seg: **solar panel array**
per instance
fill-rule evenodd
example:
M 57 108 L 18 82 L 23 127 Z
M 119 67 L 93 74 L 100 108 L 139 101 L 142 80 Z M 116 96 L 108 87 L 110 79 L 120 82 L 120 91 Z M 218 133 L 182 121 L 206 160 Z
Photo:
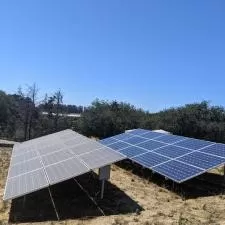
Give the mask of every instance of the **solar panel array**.
M 38 138 L 14 145 L 8 175 L 3 199 L 5 200 L 12 199 L 49 186 L 77 176 L 85 173 L 91 170 L 105 166 L 123 159 L 126 157 L 118 152 L 114 152 L 109 148 L 92 139 L 83 136 L 71 130 L 65 130 Z
M 174 181 L 180 183 L 199 175 L 211 169 L 219 166 L 225 163 L 225 144 L 221 144 L 217 143 L 180 136 L 168 134 L 164 134 L 143 129 L 136 129 L 129 132 L 117 135 L 106 139 L 100 140 L 101 143 L 117 152 L 119 152 L 125 155 L 130 159 L 135 162 Z

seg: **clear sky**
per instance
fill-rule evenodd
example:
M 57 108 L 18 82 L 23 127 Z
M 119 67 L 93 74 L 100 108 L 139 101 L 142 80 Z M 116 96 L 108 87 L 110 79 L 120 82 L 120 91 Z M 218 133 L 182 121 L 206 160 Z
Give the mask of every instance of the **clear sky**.
M 225 105 L 225 0 L 145 0 L 88 0 L 59 0 L 0 0 L 0 89 L 10 93 L 15 92 L 19 85 L 23 86 L 36 82 L 40 90 L 40 97 L 44 96 L 45 92 L 52 93 L 59 88 L 64 92 L 64 103 L 88 105 L 96 98 L 100 99 L 125 101 L 150 111 L 156 111 L 166 108 L 209 99 L 213 105 Z

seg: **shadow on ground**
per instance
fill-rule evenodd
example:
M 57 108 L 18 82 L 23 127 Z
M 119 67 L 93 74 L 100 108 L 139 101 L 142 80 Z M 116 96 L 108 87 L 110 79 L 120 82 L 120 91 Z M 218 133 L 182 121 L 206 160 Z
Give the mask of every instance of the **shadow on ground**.
M 176 193 L 184 199 L 194 199 L 200 197 L 204 197 L 225 194 L 225 187 L 224 176 L 222 175 L 207 172 L 183 183 L 179 184 L 167 179 L 159 174 L 153 172 L 149 169 L 143 167 L 129 160 L 124 160 L 116 164 L 120 167 L 150 182 L 152 182 L 163 188 L 165 188 Z
M 103 215 L 96 205 L 88 198 L 86 193 L 81 189 L 74 179 L 69 180 L 52 186 L 50 188 L 60 220 L 71 219 L 78 219 L 98 217 Z M 88 192 L 93 199 L 97 202 L 98 206 L 102 209 L 105 215 L 116 215 L 142 211 L 143 210 L 139 205 L 116 186 L 109 182 L 105 182 L 105 190 L 104 199 L 100 200 L 100 182 L 98 179 L 96 174 L 92 173 L 88 173 L 78 177 L 76 179 Z M 47 188 L 27 195 L 26 198 L 22 197 L 12 200 L 11 208 L 9 218 L 9 222 L 17 223 L 26 222 L 32 222 L 53 221 L 57 219 L 51 200 L 48 189 Z

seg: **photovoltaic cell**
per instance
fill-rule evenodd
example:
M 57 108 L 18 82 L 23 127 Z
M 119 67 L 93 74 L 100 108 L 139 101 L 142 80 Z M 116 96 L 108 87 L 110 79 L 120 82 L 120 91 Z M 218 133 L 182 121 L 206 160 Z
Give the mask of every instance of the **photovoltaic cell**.
M 193 151 L 187 149 L 171 145 L 168 145 L 159 149 L 154 150 L 154 152 L 158 153 L 165 156 L 172 158 L 175 158 L 191 152 Z
M 41 169 L 26 174 L 12 178 L 7 181 L 4 195 L 3 199 L 6 200 L 12 199 L 37 190 L 44 188 L 48 186 L 48 182 L 44 171 L 45 170 Z
M 179 162 L 175 160 L 171 160 L 171 161 L 166 162 L 153 168 L 153 172 L 154 171 L 166 177 L 179 183 L 180 183 L 191 178 L 196 176 L 199 174 L 204 172 L 204 170 L 194 167 L 190 165 L 185 164 L 181 162 Z
M 91 151 L 93 151 L 104 147 L 103 145 L 97 142 L 87 141 L 89 142 L 86 142 L 82 144 L 75 146 L 69 149 L 73 154 L 78 155 L 79 155 L 90 152 Z
M 139 136 L 144 137 L 150 139 L 155 139 L 155 138 L 167 135 L 168 134 L 157 133 L 159 132 L 154 132 L 148 131 L 150 132 L 145 133 Z
M 225 159 L 218 157 L 209 155 L 204 153 L 198 152 L 193 152 L 189 154 L 179 158 L 178 160 L 182 162 L 187 163 L 191 165 L 193 165 L 203 169 L 209 169 L 219 165 L 225 163 Z
M 45 147 L 46 146 L 44 146 L 38 150 L 39 154 L 41 155 L 45 155 L 53 152 L 58 151 L 64 148 L 65 146 L 61 143 L 59 144 L 58 142 L 57 144 L 53 144 Z
M 74 157 L 74 156 L 70 151 L 66 150 L 62 151 L 60 151 L 51 153 L 47 155 L 42 156 L 42 160 L 44 164 L 44 166 L 50 166 L 48 165 L 54 164 L 67 159 Z
M 85 173 L 91 170 L 76 158 L 72 158 L 58 163 L 56 164 L 51 165 L 45 168 L 51 185 L 57 183 L 58 183 L 71 178 Z
M 213 145 L 212 145 L 203 149 L 199 150 L 200 151 L 202 152 L 211 154 L 217 156 L 224 157 L 225 159 L 225 144 L 215 144 Z
M 129 158 L 139 155 L 139 154 L 146 153 L 147 151 L 141 148 L 135 146 L 131 146 L 131 147 L 126 148 L 119 151 L 121 153 L 125 155 Z
M 157 154 L 152 152 L 149 152 L 142 155 L 138 156 L 137 156 L 131 159 L 134 161 L 148 168 L 150 168 L 159 164 L 165 162 L 169 160 L 169 158 L 162 156 L 161 156 Z
M 118 151 L 124 148 L 131 146 L 131 145 L 128 144 L 128 143 L 120 141 L 117 142 L 109 145 L 107 146 L 111 148 L 114 150 Z
M 203 148 L 212 144 L 212 142 L 210 142 L 202 140 L 193 139 L 189 138 L 190 139 L 187 139 L 178 143 L 175 144 L 178 146 L 179 146 L 191 149 L 196 150 Z
M 78 137 L 82 137 L 82 135 L 77 135 L 79 134 L 74 135 L 73 133 L 65 133 L 62 135 L 60 135 L 60 139 L 62 139 L 64 141 L 71 139 L 78 138 Z
M 119 141 L 114 138 L 109 137 L 111 138 L 106 138 L 99 141 L 100 143 L 106 146 L 116 142 Z
M 133 137 L 132 137 L 128 139 L 124 140 L 129 144 L 137 144 L 142 142 L 147 141 L 147 139 L 140 137 L 136 136 L 138 137 L 135 136 Z
M 78 156 L 78 158 L 82 160 L 90 169 L 94 169 L 102 167 L 110 164 L 114 162 L 120 161 L 121 159 L 125 159 L 125 156 L 121 157 L 121 155 L 118 155 L 117 152 L 113 151 L 110 149 L 106 147 L 105 148 L 98 150 L 93 151 L 89 153 Z
M 146 141 L 142 143 L 136 145 L 143 148 L 144 148 L 148 151 L 153 151 L 153 150 L 161 147 L 166 145 L 166 144 L 158 142 L 153 140 L 148 140 L 150 141 Z
M 28 161 L 16 164 L 15 165 L 10 167 L 8 175 L 9 179 L 11 177 L 14 177 L 22 174 L 32 172 L 30 171 L 36 170 L 43 167 L 42 166 L 42 165 L 39 158 L 36 158 L 32 159 Z
M 89 139 L 85 137 L 80 137 L 82 138 L 76 138 L 70 139 L 64 142 L 65 145 L 72 146 L 81 144 L 85 142 L 89 141 Z
M 173 135 L 167 134 L 168 135 L 161 136 L 155 139 L 155 140 L 163 142 L 168 144 L 172 144 L 179 141 L 187 139 L 185 137 Z
M 20 145 L 20 147 L 13 149 L 12 154 L 12 156 L 18 156 L 25 153 L 32 151 L 33 151 L 34 147 L 31 147 L 33 146 L 22 148 Z
M 36 151 L 30 151 L 23 154 L 20 154 L 20 155 L 12 157 L 11 160 L 11 165 L 12 165 L 23 162 L 27 161 L 36 157 L 38 157 L 38 155 Z

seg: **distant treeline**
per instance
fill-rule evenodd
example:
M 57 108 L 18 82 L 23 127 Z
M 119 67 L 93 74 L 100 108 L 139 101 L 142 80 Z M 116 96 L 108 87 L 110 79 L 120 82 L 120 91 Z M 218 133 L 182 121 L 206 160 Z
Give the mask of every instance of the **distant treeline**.
M 88 107 L 84 108 L 81 106 L 63 104 L 63 96 L 60 90 L 49 96 L 46 95 L 42 102 L 37 102 L 38 90 L 35 84 L 23 91 L 20 88 L 16 94 L 10 95 L 0 90 L 0 136 L 9 139 L 23 141 L 50 133 L 68 128 L 73 129 L 87 136 L 92 136 L 102 138 L 117 134 L 129 129 L 139 128 L 154 129 L 163 129 L 174 134 L 198 138 L 225 143 L 225 108 L 218 106 L 211 106 L 208 102 L 204 101 L 200 103 L 188 104 L 182 107 L 166 109 L 157 113 L 152 113 L 139 109 L 128 103 L 114 101 L 96 100 Z M 63 116 L 59 116 L 68 113 L 81 113 L 81 118 L 76 118 Z M 44 111 L 48 113 L 45 115 L 41 114 Z
M 72 105 L 62 104 L 61 109 L 62 113 L 65 114 L 80 114 L 84 111 L 85 111 L 87 107 L 82 106 Z M 38 107 L 40 111 L 45 112 L 49 111 L 48 110 L 48 106 L 47 108 L 46 105 L 42 103 L 43 104 L 38 105 L 37 107 Z M 55 110 L 53 107 L 53 111 Z
M 85 113 L 84 112 L 81 118 L 75 122 L 77 130 L 89 136 L 97 136 L 101 138 L 110 136 L 124 131 L 124 130 L 136 128 L 144 128 L 152 130 L 157 129 L 163 129 L 174 134 L 220 142 L 225 142 L 225 108 L 217 106 L 211 106 L 206 100 L 200 103 L 188 104 L 182 107 L 166 109 L 157 113 L 151 113 L 138 109 L 131 105 L 126 103 L 114 101 L 110 102 L 104 101 L 94 101 Z
M 71 105 L 67 105 L 63 104 L 63 96 L 62 91 L 58 90 L 50 96 L 46 94 L 44 99 L 39 102 L 37 101 L 38 97 L 38 89 L 35 83 L 31 86 L 29 86 L 23 91 L 20 87 L 15 94 L 8 94 L 0 90 L 0 137 L 14 140 L 18 141 L 22 141 L 27 140 L 47 134 L 64 129 L 71 128 L 73 123 L 75 119 L 70 117 L 65 116 L 61 116 L 62 114 L 77 113 L 81 113 L 85 108 L 82 106 Z M 42 115 L 44 110 L 47 114 Z

